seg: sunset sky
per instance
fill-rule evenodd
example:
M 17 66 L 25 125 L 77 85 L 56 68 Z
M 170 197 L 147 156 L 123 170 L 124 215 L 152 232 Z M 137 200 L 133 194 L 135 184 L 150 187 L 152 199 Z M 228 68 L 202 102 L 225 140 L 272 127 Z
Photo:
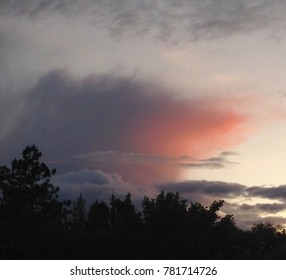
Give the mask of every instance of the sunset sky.
M 19 155 L 26 145 L 35 144 L 43 153 L 43 159 L 49 166 L 58 169 L 55 181 L 62 189 L 62 197 L 75 198 L 82 192 L 87 201 L 107 199 L 113 192 L 119 196 L 130 192 L 135 200 L 148 196 L 155 196 L 160 191 L 179 191 L 184 198 L 207 205 L 215 199 L 226 199 L 223 211 L 234 215 L 239 226 L 250 226 L 253 222 L 268 221 L 278 224 L 286 224 L 286 20 L 286 2 L 281 0 L 159 0 L 155 1 L 143 0 L 30 0 L 14 1 L 2 0 L 0 6 L 0 164 L 8 164 Z

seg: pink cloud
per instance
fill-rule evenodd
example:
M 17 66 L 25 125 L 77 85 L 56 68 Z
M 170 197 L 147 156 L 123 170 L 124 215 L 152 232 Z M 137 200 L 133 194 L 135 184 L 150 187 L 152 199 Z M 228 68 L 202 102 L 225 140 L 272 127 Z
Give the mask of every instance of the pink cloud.
M 226 109 L 219 110 L 219 104 L 206 104 L 206 109 L 201 102 L 191 101 L 188 103 L 170 103 L 168 107 L 164 107 L 136 123 L 136 128 L 131 128 L 129 132 L 129 137 L 134 141 L 134 145 L 137 150 L 143 153 L 148 153 L 166 156 L 179 156 L 186 155 L 196 157 L 204 156 L 208 154 L 219 147 L 228 148 L 239 143 L 244 136 L 244 132 L 241 126 L 247 121 L 247 117 L 231 109 Z
M 134 152 L 152 155 L 177 158 L 183 156 L 188 156 L 200 159 L 217 153 L 217 149 L 227 149 L 232 148 L 239 144 L 246 138 L 250 131 L 247 127 L 247 123 L 250 117 L 242 112 L 244 108 L 238 108 L 234 109 L 235 100 L 219 98 L 195 98 L 188 100 L 178 100 L 170 98 L 164 98 L 151 112 L 149 111 L 141 117 L 139 121 L 126 123 L 126 127 L 124 127 L 124 139 L 128 139 L 129 148 Z M 183 169 L 171 164 L 147 163 L 141 163 L 129 168 L 128 172 L 121 171 L 130 181 L 149 183 L 153 181 L 173 180 L 177 178 Z

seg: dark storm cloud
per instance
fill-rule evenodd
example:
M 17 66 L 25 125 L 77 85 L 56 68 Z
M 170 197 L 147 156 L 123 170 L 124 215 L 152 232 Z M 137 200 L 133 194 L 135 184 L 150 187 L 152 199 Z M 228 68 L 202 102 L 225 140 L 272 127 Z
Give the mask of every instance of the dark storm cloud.
M 281 0 L 262 0 L 258 1 L 238 0 L 220 0 L 214 1 L 202 0 L 198 1 L 194 0 L 143 1 L 137 0 L 112 0 L 108 1 L 96 0 L 84 0 L 80 1 L 66 0 L 24 0 L 20 1 L 1 1 L 0 5 L 2 14 L 8 14 L 27 15 L 32 17 L 39 16 L 45 16 L 51 13 L 57 13 L 69 16 L 81 16 L 88 19 L 95 24 L 99 24 L 103 27 L 108 29 L 113 35 L 118 36 L 121 34 L 150 34 L 165 41 L 173 41 L 207 39 L 229 36 L 234 34 L 259 30 L 264 30 L 269 27 L 274 28 L 277 33 L 285 27 L 285 20 L 286 2 Z
M 34 89 L 22 94 L 21 99 L 25 113 L 18 121 L 18 125 L 2 143 L 6 148 L 1 149 L 4 154 L 18 146 L 22 146 L 31 142 L 35 143 L 52 157 L 56 156 L 61 157 L 96 150 L 109 150 L 111 146 L 114 150 L 128 150 L 129 144 L 127 139 L 118 139 L 122 134 L 122 130 L 126 123 L 142 118 L 142 112 L 153 111 L 153 103 L 160 104 L 160 97 L 151 99 L 145 92 L 149 90 L 139 83 L 135 83 L 128 79 L 121 79 L 110 76 L 91 77 L 81 81 L 76 81 L 64 71 L 59 70 L 55 70 L 44 76 L 40 79 Z
M 246 117 L 232 109 L 230 105 L 224 107 L 224 100 L 213 100 L 206 97 L 183 100 L 175 100 L 176 93 L 152 82 L 140 81 L 134 78 L 124 78 L 113 75 L 95 75 L 77 79 L 64 70 L 54 70 L 41 77 L 33 88 L 25 90 L 12 99 L 9 104 L 18 104 L 12 109 L 6 108 L 1 119 L 11 119 L 14 125 L 4 122 L 7 131 L 0 137 L 2 161 L 7 162 L 20 153 L 24 146 L 35 143 L 47 158 L 48 162 L 52 164 L 62 172 L 87 168 L 92 170 L 101 169 L 107 172 L 121 173 L 127 176 L 134 175 L 134 180 L 147 178 L 150 184 L 159 173 L 165 180 L 167 175 L 177 176 L 179 168 L 221 168 L 234 163 L 228 160 L 227 155 L 220 155 L 211 158 L 195 159 L 182 154 L 201 156 L 206 153 L 213 152 L 218 147 L 227 147 L 234 144 L 227 137 L 237 126 L 246 121 Z M 134 169 L 135 164 L 140 165 L 141 171 L 136 173 Z M 124 170 L 118 169 L 119 165 L 128 165 Z M 13 113 L 20 104 L 17 114 Z M 5 100 L 5 94 L 0 100 Z
M 25 109 L 25 114 L 8 138 L 4 141 L 6 145 L 14 145 L 34 142 L 45 150 L 49 147 L 48 154 L 52 156 L 63 156 L 83 153 L 89 151 L 111 149 L 129 152 L 130 144 L 129 138 L 124 136 L 124 129 L 129 129 L 128 124 L 135 123 L 146 115 L 151 114 L 169 102 L 169 98 L 157 95 L 150 96 L 149 93 L 154 92 L 150 85 L 141 84 L 130 79 L 120 78 L 110 75 L 88 77 L 82 80 L 76 80 L 63 70 L 55 70 L 42 77 L 34 88 L 27 92 L 22 97 Z

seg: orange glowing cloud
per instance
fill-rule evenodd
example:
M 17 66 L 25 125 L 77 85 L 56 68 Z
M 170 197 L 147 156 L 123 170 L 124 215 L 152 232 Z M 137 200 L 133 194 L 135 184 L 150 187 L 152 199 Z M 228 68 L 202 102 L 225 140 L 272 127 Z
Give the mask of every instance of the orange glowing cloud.
M 182 156 L 187 156 L 200 159 L 204 157 L 213 155 L 219 149 L 228 149 L 240 144 L 250 131 L 245 126 L 250 117 L 241 112 L 241 108 L 234 108 L 234 104 L 239 104 L 233 100 L 219 98 L 215 99 L 211 98 L 201 98 L 186 100 L 174 100 L 170 98 L 164 100 L 143 116 L 138 120 L 125 128 L 125 138 L 134 152 L 172 158 L 178 158 Z M 129 175 L 125 174 L 129 180 L 139 182 L 149 183 L 153 181 L 172 180 L 176 179 L 180 174 L 182 170 L 178 165 L 154 163 L 139 162 L 135 165 L 130 167 L 128 171 Z
M 129 137 L 135 148 L 138 152 L 163 156 L 179 157 L 185 155 L 199 158 L 208 155 L 218 148 L 229 148 L 240 143 L 246 135 L 247 129 L 242 126 L 247 122 L 248 117 L 232 108 L 232 106 L 220 106 L 220 100 L 214 100 L 206 98 L 197 100 L 193 99 L 188 101 L 174 101 L 159 107 L 150 114 L 136 123 L 136 127 L 129 130 Z

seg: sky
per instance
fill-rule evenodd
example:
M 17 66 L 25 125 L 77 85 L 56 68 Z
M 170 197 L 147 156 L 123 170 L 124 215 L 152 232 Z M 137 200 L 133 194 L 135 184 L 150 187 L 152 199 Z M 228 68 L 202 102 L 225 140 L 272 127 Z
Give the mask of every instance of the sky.
M 75 199 L 81 192 L 89 203 L 95 200 L 108 200 L 112 193 L 122 197 L 129 191 L 136 202 L 145 196 L 154 197 L 161 191 L 178 191 L 184 199 L 208 205 L 214 200 L 225 199 L 222 213 L 233 214 L 239 227 L 250 227 L 253 223 L 264 222 L 286 225 L 286 175 L 284 162 L 286 158 L 286 82 L 286 47 L 286 2 L 281 0 L 160 0 L 156 1 L 142 0 L 28 0 L 16 1 L 0 0 L 0 164 L 9 164 L 28 145 L 35 144 L 43 154 L 43 159 L 49 166 L 57 169 L 55 181 L 61 188 L 61 197 Z

